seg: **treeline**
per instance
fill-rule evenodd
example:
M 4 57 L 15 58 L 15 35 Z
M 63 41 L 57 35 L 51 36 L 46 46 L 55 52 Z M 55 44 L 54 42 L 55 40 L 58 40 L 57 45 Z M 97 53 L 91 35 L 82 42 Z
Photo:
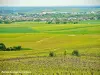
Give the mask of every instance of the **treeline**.
M 0 24 L 10 24 L 14 22 L 10 20 L 0 20 Z
M 0 51 L 14 51 L 21 50 L 23 48 L 21 46 L 17 46 L 9 47 L 8 48 L 4 45 L 6 44 L 0 43 Z
M 61 19 L 55 19 L 53 20 L 49 20 L 45 22 L 48 24 L 78 24 L 79 21 L 77 20 L 73 20 Z

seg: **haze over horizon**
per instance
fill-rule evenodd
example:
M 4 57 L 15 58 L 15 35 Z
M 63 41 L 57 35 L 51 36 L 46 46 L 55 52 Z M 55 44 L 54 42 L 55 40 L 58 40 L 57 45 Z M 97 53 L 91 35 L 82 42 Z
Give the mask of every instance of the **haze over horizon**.
M 71 1 L 65 0 L 58 0 L 60 1 L 56 0 L 49 0 L 51 1 L 43 0 L 39 1 L 41 0 L 0 0 L 0 6 L 100 6 L 100 0 L 69 0 Z

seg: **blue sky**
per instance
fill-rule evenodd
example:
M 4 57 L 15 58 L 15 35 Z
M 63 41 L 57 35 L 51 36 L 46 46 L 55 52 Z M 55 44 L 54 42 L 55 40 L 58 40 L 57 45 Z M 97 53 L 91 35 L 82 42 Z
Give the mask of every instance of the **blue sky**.
M 92 6 L 96 5 L 100 5 L 100 0 L 0 0 L 0 6 L 89 6 L 94 5 Z

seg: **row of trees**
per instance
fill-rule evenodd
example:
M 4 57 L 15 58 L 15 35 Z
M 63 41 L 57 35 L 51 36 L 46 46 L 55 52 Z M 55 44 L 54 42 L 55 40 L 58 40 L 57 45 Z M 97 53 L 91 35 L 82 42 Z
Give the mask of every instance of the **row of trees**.
M 54 20 L 46 20 L 46 23 L 49 24 L 78 24 L 78 21 L 68 20 L 70 21 L 66 20 L 61 19 L 63 20 L 56 19 Z M 0 20 L 0 24 L 10 24 L 15 22 L 10 20 Z M 39 19 L 35 19 L 37 20 L 34 20 L 34 22 L 41 22 L 43 21 Z M 14 21 L 16 22 L 23 22 L 25 20 L 20 20 L 18 21 Z M 33 21 L 33 20 L 32 19 L 32 21 Z
M 61 19 L 63 20 L 57 19 L 53 20 L 50 20 L 45 23 L 50 24 L 78 24 L 78 21 L 74 20 L 67 20 Z
M 22 46 L 18 46 L 10 47 L 6 48 L 5 44 L 1 43 L 0 44 L 0 50 L 3 51 L 15 51 L 23 49 L 20 47 Z
M 10 20 L 0 20 L 0 24 L 9 24 L 14 22 Z

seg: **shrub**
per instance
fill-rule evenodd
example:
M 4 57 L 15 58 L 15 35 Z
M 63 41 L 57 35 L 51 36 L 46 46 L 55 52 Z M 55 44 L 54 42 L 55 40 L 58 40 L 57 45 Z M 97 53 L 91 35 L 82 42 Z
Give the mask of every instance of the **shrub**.
M 55 55 L 55 53 L 54 52 L 50 52 L 49 55 L 50 57 L 54 57 Z
M 64 54 L 65 55 L 67 55 L 67 51 L 65 49 Z
M 78 50 L 74 50 L 72 53 L 72 55 L 77 56 L 79 56 L 79 54 Z

